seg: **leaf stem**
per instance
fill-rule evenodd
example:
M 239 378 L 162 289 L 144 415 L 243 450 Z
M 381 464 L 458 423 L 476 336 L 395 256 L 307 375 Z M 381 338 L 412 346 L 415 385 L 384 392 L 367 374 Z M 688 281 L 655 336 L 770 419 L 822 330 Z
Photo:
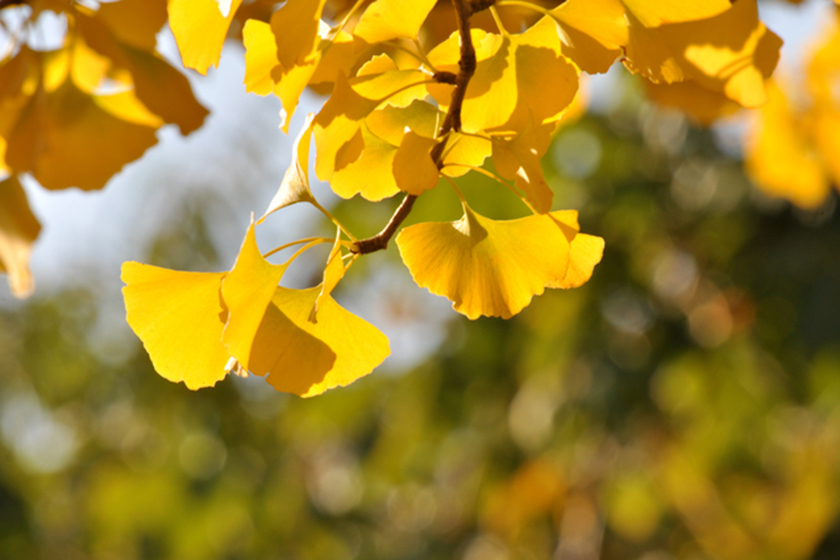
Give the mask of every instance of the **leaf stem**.
M 337 226 L 340 230 L 346 234 L 351 241 L 355 242 L 356 240 L 355 236 L 340 223 L 330 212 L 317 202 L 313 197 L 311 204 L 317 208 L 320 211 Z
M 301 239 L 282 245 L 263 254 L 263 258 L 267 258 L 283 250 L 302 243 L 310 243 L 316 241 L 321 243 L 334 240 L 329 238 L 323 237 L 309 237 Z

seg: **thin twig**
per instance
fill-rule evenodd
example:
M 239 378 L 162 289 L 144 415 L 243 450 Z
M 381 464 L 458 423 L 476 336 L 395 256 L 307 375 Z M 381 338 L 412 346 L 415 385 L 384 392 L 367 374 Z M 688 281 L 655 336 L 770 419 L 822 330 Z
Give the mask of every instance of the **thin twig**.
M 453 131 L 459 131 L 461 127 L 461 109 L 465 96 L 468 84 L 476 69 L 476 53 L 472 42 L 469 19 L 473 10 L 472 2 L 468 0 L 452 0 L 455 8 L 460 37 L 460 51 L 459 70 L 455 78 L 455 83 L 449 108 L 437 136 L 440 140 L 432 150 L 430 155 L 440 169 L 442 165 L 442 159 L 449 133 Z M 386 226 L 381 232 L 370 238 L 357 241 L 351 248 L 352 253 L 365 254 L 385 249 L 388 243 L 411 210 L 416 199 L 416 195 L 407 194 Z

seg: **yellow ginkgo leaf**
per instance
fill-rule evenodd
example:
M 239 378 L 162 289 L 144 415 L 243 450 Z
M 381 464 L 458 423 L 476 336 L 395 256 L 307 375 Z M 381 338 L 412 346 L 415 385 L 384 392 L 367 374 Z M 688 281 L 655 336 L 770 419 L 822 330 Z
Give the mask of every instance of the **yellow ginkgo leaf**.
M 547 285 L 561 281 L 566 275 L 569 262 L 569 241 L 551 215 L 535 215 L 508 221 L 498 221 L 479 216 L 464 203 L 464 216 L 458 221 L 450 223 L 422 223 L 402 229 L 396 240 L 402 258 L 418 285 L 428 288 L 430 292 L 447 297 L 453 302 L 454 309 L 472 319 L 482 316 L 498 316 L 509 319 L 529 304 L 533 296 L 541 294 Z
M 395 107 L 391 105 L 386 105 L 372 112 L 365 120 L 365 124 L 373 134 L 394 146 L 399 146 L 407 127 L 423 137 L 434 138 L 444 118 L 444 113 L 430 103 L 415 99 L 408 107 Z
M 330 181 L 330 186 L 334 193 L 348 200 L 357 194 L 370 201 L 378 201 L 392 196 L 400 192 L 395 180 L 393 168 L 397 147 L 373 134 L 365 123 L 361 127 L 363 150 L 360 157 L 355 161 L 335 171 L 332 175 Z
M 394 68 L 374 75 L 369 74 L 357 77 L 350 82 L 353 89 L 364 98 L 376 101 L 384 101 L 395 107 L 406 107 L 416 100 L 424 98 L 427 94 L 425 82 L 429 81 L 429 76 L 418 70 L 414 69 L 399 70 L 394 64 Z
M 678 23 L 710 18 L 728 10 L 731 6 L 730 0 L 621 0 L 627 8 L 645 27 L 657 27 L 664 24 Z
M 337 34 L 327 49 L 323 39 L 319 46 L 321 53 L 317 68 L 310 80 L 310 85 L 335 82 L 339 73 L 349 75 L 360 53 L 365 48 L 365 42 L 356 39 L 352 34 L 342 31 Z
M 205 76 L 209 67 L 218 65 L 224 41 L 233 18 L 243 0 L 232 0 L 228 15 L 223 17 L 216 0 L 168 0 L 169 24 L 177 43 L 185 67 L 192 68 Z
M 550 12 L 563 31 L 561 38 L 563 42 L 562 52 L 576 64 L 580 69 L 589 73 L 602 73 L 607 71 L 622 53 L 621 48 L 627 44 L 627 24 L 624 7 L 619 0 L 568 0 Z
M 343 277 L 346 271 L 342 257 L 341 246 L 341 239 L 342 231 L 338 229 L 335 242 L 328 257 L 324 273 L 320 291 L 316 299 L 310 314 L 309 322 L 317 322 L 317 314 L 320 308 L 321 302 L 330 295 Z
M 405 135 L 394 157 L 393 164 L 393 173 L 397 186 L 403 191 L 414 196 L 418 196 L 424 192 L 436 186 L 439 178 L 439 172 L 430 154 L 432 147 L 436 144 L 436 140 L 419 135 L 409 130 Z
M 253 351 L 258 350 L 254 346 L 254 338 L 273 295 L 286 269 L 286 265 L 274 265 L 266 261 L 262 256 L 257 245 L 252 222 L 248 229 L 234 267 L 221 283 L 221 295 L 228 313 L 228 317 L 221 340 L 230 355 L 238 361 L 244 369 L 249 370 Z
M 200 273 L 176 271 L 133 262 L 125 262 L 122 268 L 123 294 L 127 312 L 127 322 L 142 341 L 156 371 L 164 378 L 174 382 L 183 382 L 191 390 L 212 386 L 225 377 L 229 356 L 221 341 L 226 315 L 220 293 L 221 282 L 227 273 Z
M 244 81 L 247 92 L 254 93 L 264 96 L 273 92 L 275 83 L 271 75 L 272 71 L 279 63 L 274 35 L 269 24 L 253 19 L 247 20 L 243 29 L 243 44 L 245 48 L 245 64 L 246 68 Z
M 156 46 L 156 35 L 165 24 L 167 19 L 167 0 L 120 0 L 119 2 L 105 3 L 101 4 L 95 16 L 102 21 L 111 29 L 121 42 L 140 50 L 153 51 Z
M 312 125 L 313 115 L 309 114 L 301 132 L 295 142 L 293 149 L 293 160 L 286 172 L 278 192 L 274 196 L 260 222 L 273 212 L 290 205 L 301 202 L 314 202 L 314 198 L 311 192 L 308 174 L 309 156 L 312 132 Z
M 447 139 L 443 154 L 441 173 L 450 177 L 459 177 L 469 172 L 471 167 L 481 167 L 486 159 L 492 152 L 492 142 L 488 139 L 477 136 L 451 132 Z
M 709 126 L 720 118 L 733 114 L 740 109 L 739 105 L 722 94 L 701 87 L 692 80 L 688 80 L 671 84 L 657 84 L 644 79 L 648 95 L 652 99 L 661 105 L 678 109 L 686 113 L 691 120 L 703 126 Z
M 40 92 L 33 97 L 27 109 L 8 138 L 6 163 L 17 172 L 29 172 L 47 189 L 61 189 L 74 186 L 84 190 L 100 189 L 126 164 L 139 158 L 146 150 L 157 142 L 154 127 L 132 123 L 113 115 L 96 103 L 96 99 L 80 91 L 68 80 L 57 90 L 51 94 Z
M 542 168 L 541 160 L 549 145 L 552 125 L 535 126 L 530 124 L 519 134 L 509 139 L 493 138 L 493 160 L 499 175 L 509 180 L 515 180 L 516 186 L 525 193 L 525 197 L 539 213 L 545 213 L 550 210 L 553 197 L 553 192 L 545 179 Z
M 402 0 L 377 0 L 365 10 L 353 33 L 371 44 L 399 38 L 413 39 L 417 37 L 420 28 L 437 0 L 413 0 L 409 2 Z
M 511 115 L 501 128 L 507 130 L 522 131 L 532 122 L 540 124 L 549 120 L 556 121 L 572 102 L 578 89 L 578 71 L 561 53 L 561 46 L 555 23 L 549 18 L 544 18 L 521 34 L 511 36 L 512 45 L 515 50 L 515 65 L 517 93 L 516 105 Z
M 318 44 L 320 19 L 326 0 L 288 0 L 283 6 L 272 15 L 270 25 L 276 41 L 276 50 L 278 61 L 286 73 L 294 67 L 304 65 L 310 62 Z
M 153 113 L 161 117 L 165 122 L 177 124 L 184 135 L 188 134 L 201 126 L 208 112 L 194 97 L 188 81 L 185 76 L 155 53 L 141 50 L 119 42 L 117 36 L 96 18 L 79 14 L 76 18 L 76 24 L 86 43 L 96 52 L 112 60 L 114 64 L 127 70 L 131 77 L 136 97 Z
M 578 213 L 575 209 L 551 213 L 551 216 L 559 228 L 570 242 L 569 263 L 565 276 L 561 279 L 557 279 L 549 283 L 546 287 L 567 289 L 579 287 L 588 281 L 594 272 L 594 268 L 602 259 L 605 244 L 603 238 L 579 233 Z
M 332 94 L 314 119 L 314 134 L 317 151 L 315 170 L 318 177 L 324 181 L 329 181 L 334 170 L 355 161 L 361 155 L 361 151 L 354 153 L 355 157 L 339 161 L 342 150 L 358 136 L 357 142 L 362 142 L 360 129 L 362 122 L 376 107 L 378 103 L 362 97 L 354 91 L 345 77 L 340 75 Z
M 283 360 L 269 373 L 267 381 L 278 390 L 306 397 L 314 396 L 334 387 L 347 385 L 372 371 L 390 354 L 388 339 L 374 326 L 344 309 L 330 296 L 324 297 L 319 307 L 317 323 L 310 322 L 309 317 L 316 299 L 321 292 L 321 285 L 307 290 L 295 290 L 279 287 L 273 299 L 274 306 L 295 324 L 324 344 L 326 348 L 313 348 L 305 354 L 306 359 L 298 361 Z M 331 357 L 325 350 L 331 351 L 335 362 L 325 371 L 323 365 Z
M 720 93 L 745 107 L 760 107 L 767 99 L 763 82 L 770 76 L 778 61 L 781 40 L 759 21 L 755 0 L 740 0 L 716 16 L 684 23 L 665 24 L 655 28 L 646 27 L 628 12 L 629 34 L 625 64 L 631 71 L 639 73 L 655 82 L 671 83 L 691 79 L 704 88 Z
M 746 142 L 745 167 L 750 177 L 762 191 L 771 196 L 782 197 L 803 208 L 817 208 L 830 193 L 829 183 L 815 146 L 804 133 L 800 119 L 792 113 L 784 94 L 778 86 L 772 84 L 768 89 L 771 100 L 761 108 L 753 123 Z
M 10 177 L 0 182 L 0 272 L 8 273 L 11 290 L 16 297 L 23 298 L 31 294 L 34 288 L 34 281 L 28 266 L 32 245 L 40 232 L 41 226 L 30 210 L 24 190 L 16 177 Z

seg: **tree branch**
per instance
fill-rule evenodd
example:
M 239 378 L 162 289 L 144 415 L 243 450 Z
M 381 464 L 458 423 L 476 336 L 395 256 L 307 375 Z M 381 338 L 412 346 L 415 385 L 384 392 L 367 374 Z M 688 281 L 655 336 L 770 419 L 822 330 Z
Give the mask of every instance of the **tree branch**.
M 438 133 L 439 142 L 432 148 L 430 155 L 440 170 L 442 166 L 442 156 L 449 132 L 461 130 L 461 110 L 468 84 L 476 69 L 476 53 L 472 42 L 469 19 L 473 12 L 474 5 L 485 8 L 492 4 L 493 0 L 452 0 L 456 13 L 460 38 L 460 48 L 459 71 L 454 77 L 454 88 L 449 108 Z M 411 210 L 417 196 L 407 194 L 385 228 L 375 236 L 355 242 L 350 251 L 359 254 L 365 254 L 385 249 L 389 241 Z M 447 83 L 451 80 L 451 76 L 435 76 L 439 81 Z
M 28 3 L 28 0 L 0 0 L 0 10 L 4 9 L 4 8 L 13 6 L 18 5 L 23 5 Z

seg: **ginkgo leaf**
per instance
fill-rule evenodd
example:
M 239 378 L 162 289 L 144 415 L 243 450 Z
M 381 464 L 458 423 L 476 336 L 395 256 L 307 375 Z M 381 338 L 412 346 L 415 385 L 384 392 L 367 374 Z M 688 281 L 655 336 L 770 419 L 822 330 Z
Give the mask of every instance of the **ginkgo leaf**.
M 678 23 L 711 18 L 731 8 L 730 0 L 621 0 L 624 4 L 645 27 L 657 27 L 664 24 Z
M 369 201 L 378 201 L 392 196 L 400 191 L 395 180 L 393 168 L 397 147 L 373 134 L 365 123 L 361 128 L 362 138 L 364 147 L 360 157 L 355 161 L 335 171 L 332 175 L 330 181 L 330 187 L 335 193 L 343 198 L 348 199 L 358 194 Z
M 415 100 L 406 107 L 397 107 L 390 105 L 386 105 L 372 112 L 365 120 L 365 124 L 373 134 L 394 146 L 399 146 L 407 128 L 422 136 L 434 138 L 444 118 L 444 113 L 430 103 L 420 100 Z
M 691 79 L 704 88 L 721 93 L 745 107 L 757 107 L 766 102 L 765 81 L 777 65 L 781 40 L 759 21 L 755 0 L 739 0 L 728 9 L 713 17 L 684 23 L 667 24 L 654 28 L 647 28 L 628 12 L 629 34 L 625 64 L 631 71 L 639 73 L 655 82 L 671 83 Z
M 311 192 L 308 173 L 310 145 L 311 144 L 313 115 L 309 114 L 301 132 L 295 142 L 293 149 L 293 160 L 286 172 L 278 192 L 274 196 L 260 222 L 264 220 L 268 215 L 284 207 L 301 202 L 314 202 L 314 198 Z
M 541 159 L 548 147 L 550 141 L 551 125 L 535 126 L 531 124 L 518 135 L 508 139 L 494 138 L 493 143 L 493 160 L 499 175 L 510 180 L 515 180 L 516 186 L 524 192 L 526 198 L 538 212 L 545 213 L 550 210 L 553 197 L 553 192 L 545 179 L 542 168 Z
M 445 296 L 453 302 L 454 309 L 472 319 L 482 316 L 512 317 L 528 305 L 534 295 L 542 294 L 547 285 L 561 281 L 566 275 L 569 262 L 569 241 L 550 215 L 536 215 L 509 221 L 497 221 L 480 216 L 464 204 L 464 216 L 458 221 L 450 223 L 422 223 L 402 229 L 396 240 L 401 256 L 417 284 L 435 294 Z
M 627 44 L 627 24 L 624 7 L 619 0 L 568 0 L 551 11 L 551 16 L 555 19 L 562 30 L 563 54 L 569 58 L 581 69 L 589 73 L 602 73 L 607 71 L 622 53 L 622 47 Z
M 288 0 L 279 10 L 272 15 L 270 23 L 276 42 L 277 58 L 285 73 L 289 71 L 294 67 L 304 65 L 310 62 L 318 44 L 320 19 L 326 0 Z
M 165 122 L 177 124 L 182 134 L 186 135 L 198 129 L 203 123 L 208 111 L 196 100 L 186 77 L 155 53 L 142 50 L 120 43 L 115 34 L 95 18 L 79 14 L 76 19 L 76 23 L 86 43 L 93 49 L 129 72 L 136 96 L 151 112 L 161 117 Z
M 772 85 L 768 88 L 771 100 L 761 108 L 753 124 L 746 142 L 745 167 L 750 177 L 766 194 L 777 197 L 783 197 L 804 208 L 814 208 L 819 206 L 829 194 L 830 187 L 818 154 L 801 127 L 799 119 L 793 114 L 784 95 L 778 86 Z
M 169 24 L 177 43 L 185 67 L 192 68 L 205 76 L 209 67 L 218 65 L 224 41 L 236 11 L 243 0 L 232 0 L 227 17 L 222 15 L 216 0 L 169 0 L 168 4 Z
M 578 212 L 574 210 L 567 210 L 552 213 L 551 216 L 570 243 L 569 256 L 569 265 L 563 278 L 554 280 L 546 286 L 550 288 L 556 288 L 567 289 L 580 287 L 590 279 L 594 271 L 594 267 L 602 260 L 605 244 L 604 239 L 596 236 L 579 233 Z
M 414 196 L 418 196 L 424 192 L 436 186 L 439 178 L 439 171 L 430 154 L 432 147 L 437 143 L 434 139 L 421 136 L 409 130 L 405 135 L 394 157 L 393 164 L 393 173 L 397 186 L 403 191 Z
M 228 313 L 228 317 L 221 340 L 230 355 L 238 361 L 245 370 L 250 370 L 254 352 L 259 351 L 259 347 L 254 346 L 254 339 L 267 308 L 286 269 L 286 265 L 273 265 L 263 258 L 258 248 L 252 223 L 248 229 L 239 254 L 232 270 L 223 280 L 221 286 L 221 295 Z
M 352 89 L 364 98 L 376 101 L 385 101 L 395 107 L 406 107 L 416 100 L 424 98 L 426 94 L 425 82 L 429 81 L 429 76 L 416 69 L 399 69 L 387 55 L 379 55 L 378 59 L 387 59 L 389 68 L 380 70 L 376 73 L 363 73 L 365 66 L 361 69 L 358 77 L 350 81 Z
M 314 133 L 317 150 L 317 155 L 315 168 L 317 176 L 324 181 L 329 181 L 333 171 L 343 165 L 337 165 L 337 158 L 340 151 L 358 135 L 361 141 L 360 127 L 363 119 L 375 109 L 378 103 L 365 98 L 356 93 L 352 88 L 346 77 L 340 75 L 332 94 L 314 120 Z M 356 158 L 342 163 L 346 164 L 351 163 L 361 155 L 360 151 Z
M 421 26 L 435 4 L 436 0 L 413 0 L 409 3 L 402 0 L 377 0 L 370 4 L 363 14 L 353 33 L 357 36 L 372 44 L 399 38 L 413 39 L 417 37 Z
M 7 273 L 12 293 L 19 298 L 27 297 L 34 289 L 34 281 L 29 268 L 29 260 L 33 243 L 40 232 L 41 226 L 30 210 L 24 190 L 16 177 L 10 177 L 0 182 L 0 271 Z
M 322 288 L 318 286 L 305 290 L 294 290 L 282 287 L 278 288 L 273 300 L 275 307 L 296 325 L 323 343 L 335 357 L 335 361 L 327 371 L 323 371 L 323 363 L 331 356 L 323 349 L 314 349 L 306 353 L 307 360 L 297 361 L 283 360 L 268 374 L 267 381 L 278 390 L 306 397 L 318 395 L 331 388 L 348 385 L 359 378 L 368 374 L 390 354 L 388 339 L 374 326 L 344 309 L 329 295 L 320 302 L 317 323 L 309 322 L 310 313 Z
M 96 17 L 107 25 L 121 42 L 137 49 L 148 51 L 153 51 L 156 46 L 156 35 L 167 22 L 167 0 L 122 0 L 118 2 L 102 3 L 96 13 Z
M 272 71 L 279 63 L 274 35 L 269 24 L 249 18 L 243 29 L 243 44 L 245 48 L 245 64 L 246 68 L 244 81 L 247 92 L 264 96 L 273 92 L 275 83 L 271 75 Z
M 648 96 L 661 105 L 678 109 L 682 111 L 693 121 L 707 127 L 720 118 L 733 114 L 740 109 L 739 105 L 722 94 L 701 87 L 692 80 L 688 80 L 671 84 L 657 84 L 644 79 Z
M 441 173 L 450 177 L 459 177 L 470 171 L 470 167 L 481 167 L 492 152 L 492 143 L 490 139 L 477 136 L 451 132 L 447 138 L 442 160 L 443 167 Z
M 346 271 L 342 257 L 341 246 L 341 237 L 342 231 L 338 229 L 335 242 L 328 257 L 324 271 L 323 280 L 321 284 L 321 289 L 315 301 L 308 320 L 313 323 L 317 322 L 317 314 L 324 299 L 330 295 L 343 277 Z
M 125 262 L 122 267 L 123 294 L 127 312 L 127 322 L 142 341 L 156 371 L 164 378 L 174 382 L 183 382 L 191 390 L 212 386 L 225 377 L 229 356 L 221 341 L 226 315 L 220 293 L 221 282 L 227 273 L 200 273 L 176 271 L 133 262 Z
M 36 93 L 8 138 L 6 161 L 11 168 L 18 172 L 29 172 L 47 189 L 61 189 L 74 186 L 84 190 L 100 189 L 126 164 L 137 159 L 150 147 L 156 143 L 155 128 L 128 122 L 113 115 L 96 103 L 97 96 L 88 96 L 78 89 L 68 80 L 58 90 L 48 95 L 43 91 Z

